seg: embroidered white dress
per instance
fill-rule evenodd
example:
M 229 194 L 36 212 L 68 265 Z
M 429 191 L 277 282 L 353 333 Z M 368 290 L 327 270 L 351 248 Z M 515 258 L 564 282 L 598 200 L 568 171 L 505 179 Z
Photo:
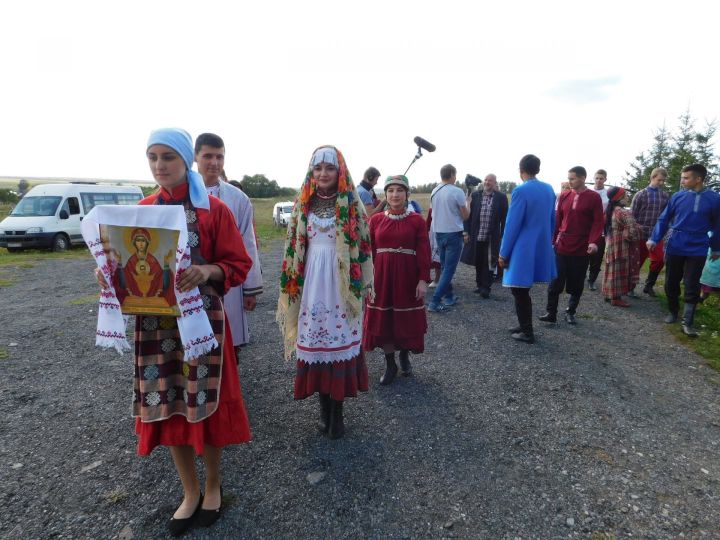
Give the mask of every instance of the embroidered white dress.
M 360 346 L 362 338 L 361 317 L 351 319 L 344 309 L 339 290 L 340 279 L 336 256 L 336 234 L 335 217 L 321 218 L 310 212 L 308 219 L 307 233 L 308 243 L 305 266 L 305 277 L 298 321 L 297 359 L 309 364 L 349 360 L 360 354 Z

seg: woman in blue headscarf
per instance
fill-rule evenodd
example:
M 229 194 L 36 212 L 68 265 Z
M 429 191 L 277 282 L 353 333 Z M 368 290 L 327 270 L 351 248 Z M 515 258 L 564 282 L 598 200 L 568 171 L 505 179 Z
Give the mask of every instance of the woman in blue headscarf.
M 252 437 L 241 392 L 231 336 L 221 299 L 230 288 L 243 282 L 252 264 L 230 210 L 219 199 L 209 197 L 199 174 L 191 170 L 193 159 L 193 145 L 190 135 L 181 129 L 160 129 L 150 134 L 146 153 L 150 168 L 159 189 L 139 203 L 143 205 L 182 205 L 185 210 L 192 264 L 175 279 L 179 291 L 190 291 L 198 286 L 214 335 L 220 346 L 194 360 L 184 362 L 177 320 L 173 317 L 137 316 L 135 333 L 135 368 L 133 414 L 136 418 L 136 431 L 139 437 L 138 454 L 148 456 L 157 445 L 168 446 L 184 490 L 184 499 L 168 524 L 171 533 L 177 537 L 193 525 L 209 526 L 216 521 L 221 511 L 220 459 L 222 446 L 248 442 Z M 201 491 L 195 465 L 195 455 L 202 456 L 206 467 L 204 497 Z M 100 273 L 101 285 L 106 286 Z

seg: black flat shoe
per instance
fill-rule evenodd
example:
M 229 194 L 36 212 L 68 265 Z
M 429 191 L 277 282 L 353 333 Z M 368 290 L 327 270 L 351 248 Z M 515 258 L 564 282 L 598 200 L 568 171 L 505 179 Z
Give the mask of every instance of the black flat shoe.
M 206 509 L 200 508 L 197 514 L 196 521 L 198 526 L 203 527 L 209 527 L 215 523 L 219 519 L 223 506 L 222 502 L 223 492 L 222 485 L 220 488 L 220 494 L 221 498 L 220 505 L 217 509 Z
M 201 494 L 196 508 L 190 517 L 181 519 L 171 518 L 168 523 L 168 530 L 173 537 L 178 537 L 185 533 L 192 525 L 201 510 L 203 499 L 203 495 Z

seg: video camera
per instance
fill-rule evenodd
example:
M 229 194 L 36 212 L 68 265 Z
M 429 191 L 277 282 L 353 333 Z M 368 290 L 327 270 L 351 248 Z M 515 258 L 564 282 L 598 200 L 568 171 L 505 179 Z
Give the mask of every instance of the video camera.
M 470 174 L 467 174 L 465 180 L 465 185 L 468 192 L 483 182 L 481 179 Z

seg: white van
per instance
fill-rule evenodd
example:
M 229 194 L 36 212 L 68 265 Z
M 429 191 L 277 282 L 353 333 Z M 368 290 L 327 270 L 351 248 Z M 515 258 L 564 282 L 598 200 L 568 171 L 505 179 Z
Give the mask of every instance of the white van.
M 80 231 L 80 221 L 94 206 L 104 204 L 136 205 L 144 196 L 140 188 L 136 186 L 113 186 L 90 184 L 57 183 L 40 185 L 34 187 L 22 198 L 9 215 L 0 224 L 0 247 L 5 247 L 11 252 L 29 248 L 50 248 L 55 251 L 63 251 L 73 244 L 85 244 Z
M 284 202 L 279 202 L 274 205 L 273 210 L 273 221 L 274 225 L 278 227 L 283 226 L 287 226 L 290 218 L 294 203 L 290 201 Z

